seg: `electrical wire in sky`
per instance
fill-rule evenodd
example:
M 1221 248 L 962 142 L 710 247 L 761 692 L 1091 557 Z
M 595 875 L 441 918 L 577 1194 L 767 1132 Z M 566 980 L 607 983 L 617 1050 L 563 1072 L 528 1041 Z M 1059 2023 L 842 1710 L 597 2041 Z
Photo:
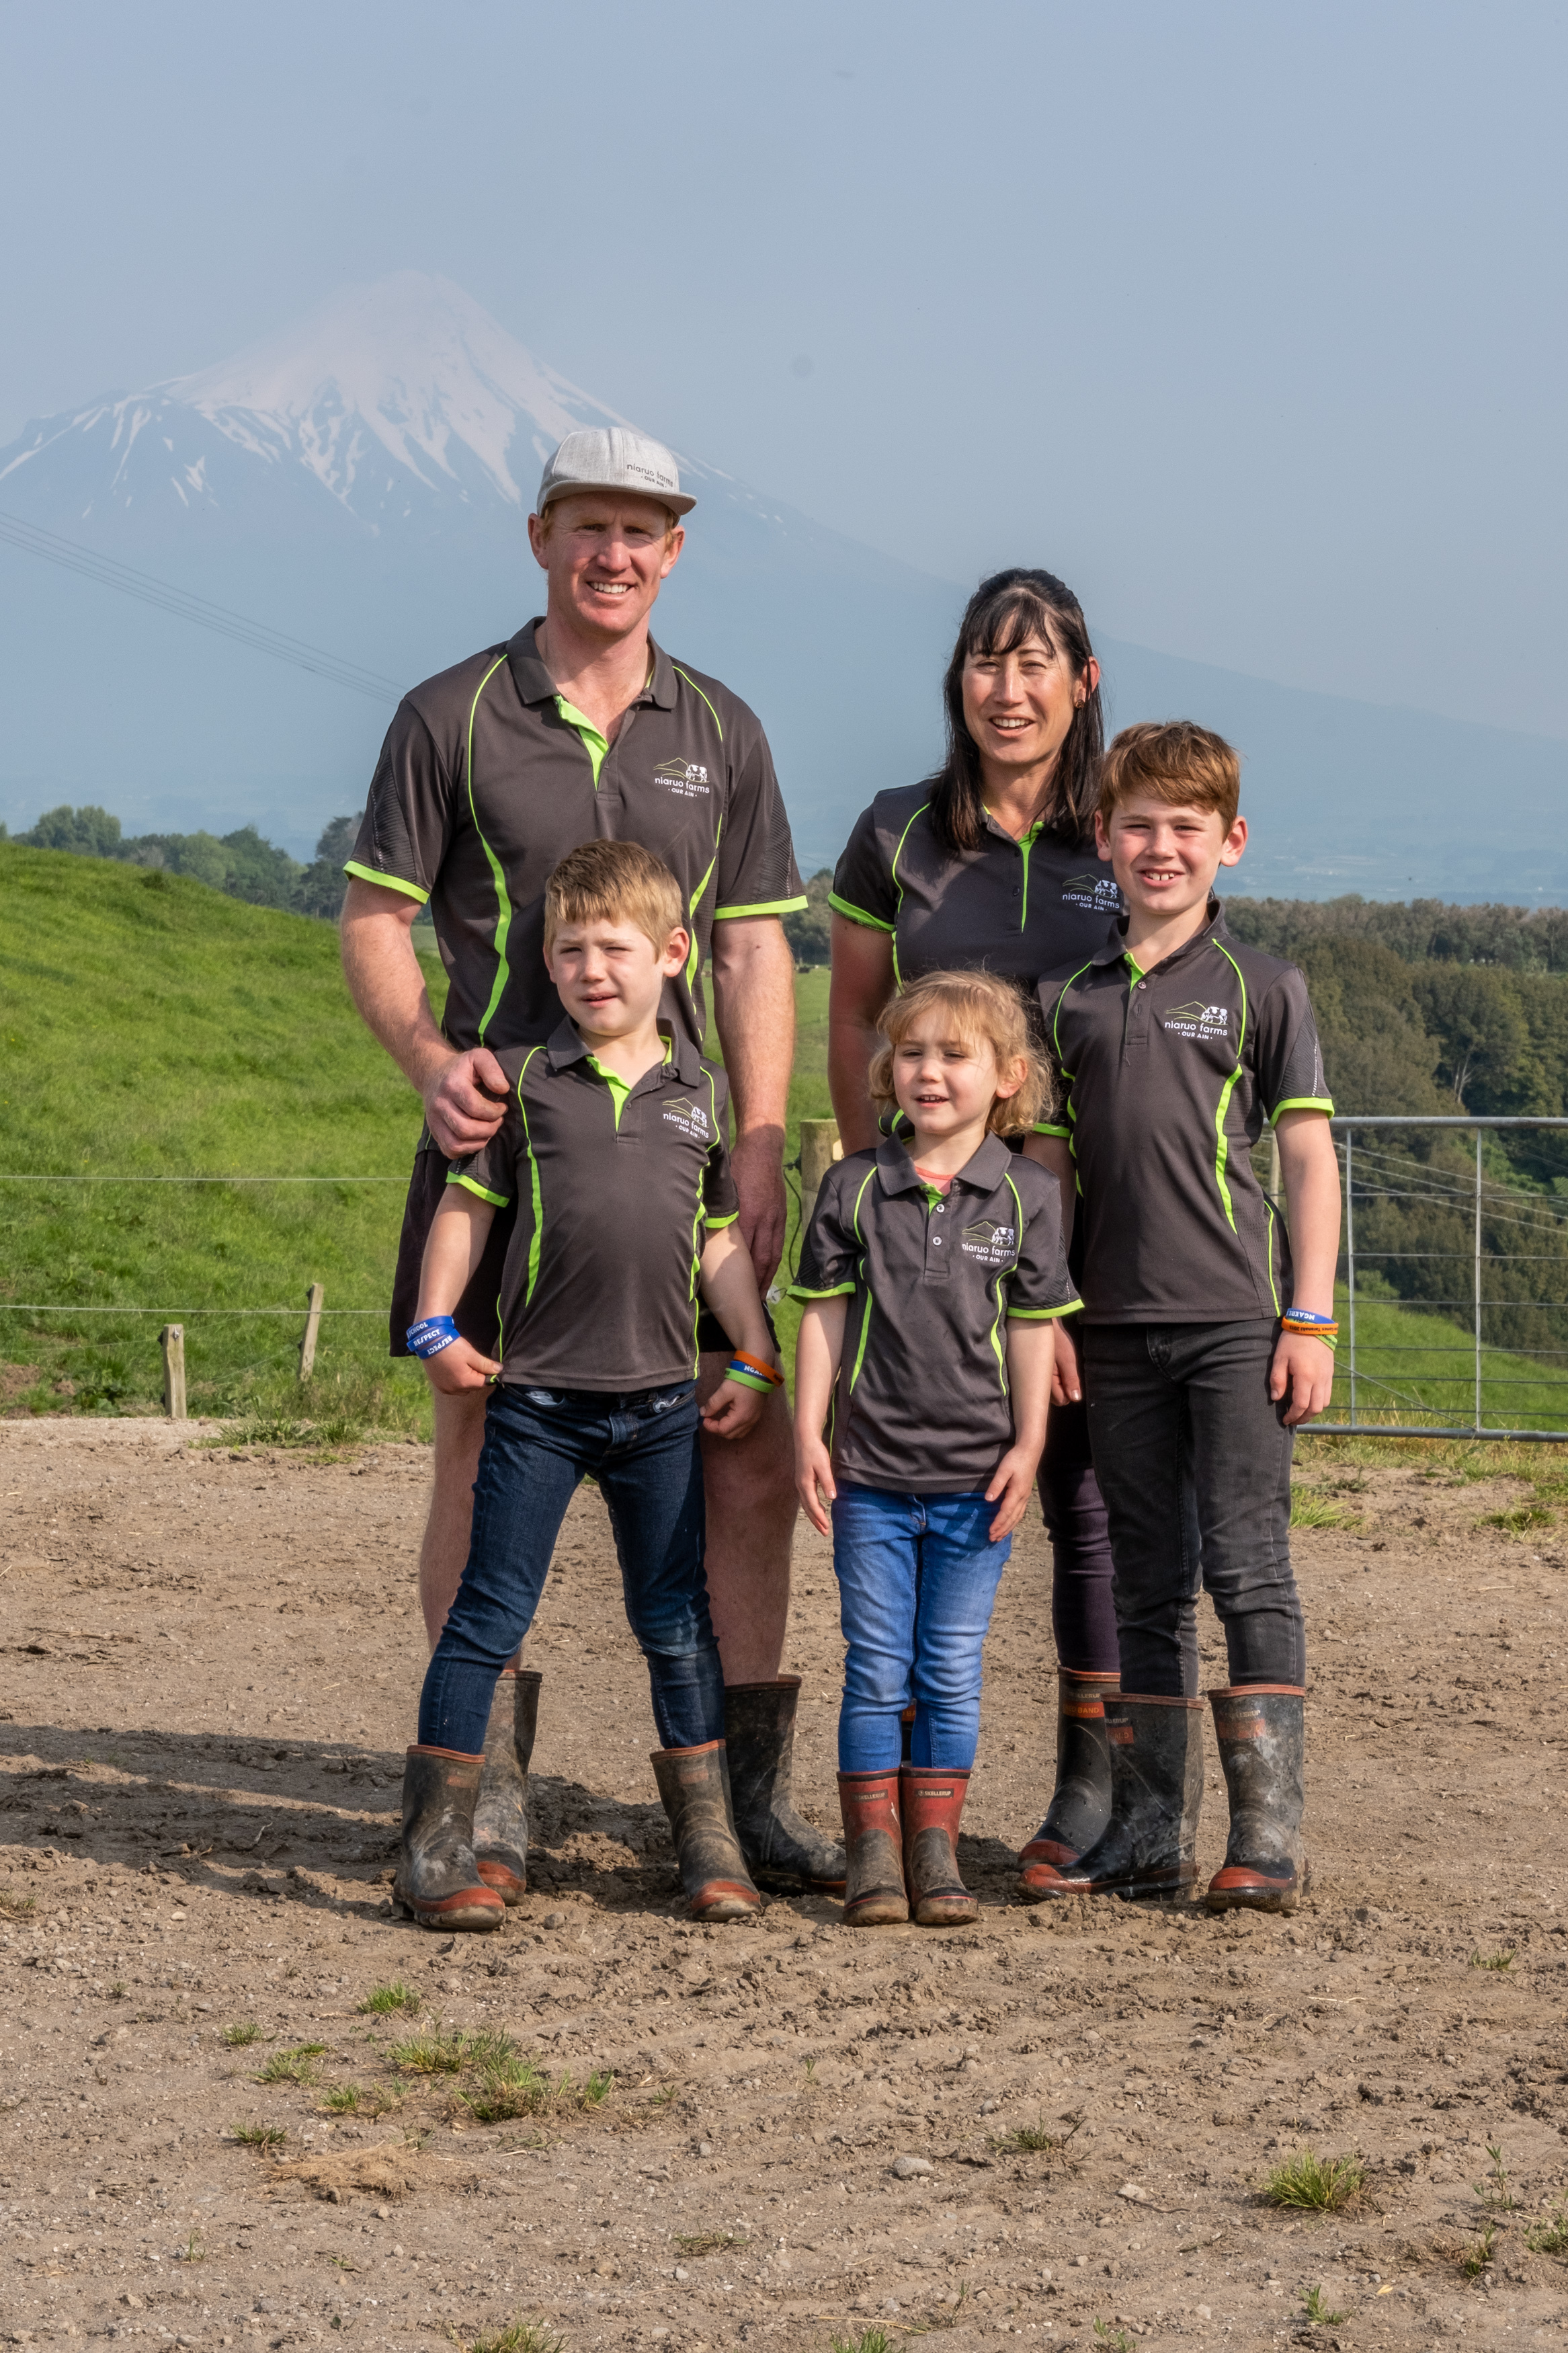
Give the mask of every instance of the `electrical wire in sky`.
M 398 683 L 200 596 L 158 580 L 113 559 L 87 549 L 12 514 L 0 510 L 0 539 L 87 577 L 378 702 L 396 704 L 404 691 Z

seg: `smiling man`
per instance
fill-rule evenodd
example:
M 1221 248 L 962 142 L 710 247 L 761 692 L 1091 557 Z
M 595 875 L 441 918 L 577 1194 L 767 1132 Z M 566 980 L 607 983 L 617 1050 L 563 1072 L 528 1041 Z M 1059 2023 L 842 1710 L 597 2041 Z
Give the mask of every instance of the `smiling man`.
M 624 427 L 570 434 L 546 465 L 528 535 L 548 583 L 545 616 L 406 695 L 384 742 L 353 858 L 342 921 L 344 969 L 361 1015 L 422 1097 L 426 1113 L 405 1215 L 390 1324 L 393 1354 L 406 1355 L 422 1252 L 451 1160 L 480 1149 L 500 1127 L 506 1085 L 497 1051 L 549 1039 L 563 1016 L 542 957 L 545 881 L 561 858 L 589 839 L 635 839 L 665 861 L 679 883 L 692 945 L 686 965 L 666 987 L 661 1022 L 697 1048 L 705 1033 L 704 968 L 710 955 L 715 1018 L 731 1094 L 741 1230 L 764 1292 L 782 1255 L 785 1209 L 781 1155 L 794 1034 L 793 960 L 779 917 L 805 902 L 768 744 L 755 715 L 717 681 L 669 658 L 649 636 L 650 610 L 685 542 L 682 518 L 693 509 L 668 449 Z M 746 1438 L 704 1440 L 709 1599 L 725 1673 L 730 1773 L 741 1840 L 758 1882 L 784 1889 L 842 1881 L 842 1854 L 794 1811 L 789 1777 L 797 1683 L 780 1676 L 795 1506 L 789 1417 L 780 1392 Z M 420 1560 L 421 1599 L 429 1641 L 437 1641 L 466 1562 L 486 1393 L 437 1398 L 435 1489 Z M 524 1892 L 527 1785 L 539 1677 L 518 1672 L 500 1680 L 476 1830 L 483 1875 L 510 1901 Z M 462 1337 L 497 1356 L 499 1285 L 511 1220 L 498 1215 L 482 1261 L 454 1314 Z M 449 982 L 441 1024 L 433 1018 L 410 931 L 427 903 Z M 700 1398 L 718 1387 L 730 1356 L 730 1338 L 706 1312 L 698 1324 Z

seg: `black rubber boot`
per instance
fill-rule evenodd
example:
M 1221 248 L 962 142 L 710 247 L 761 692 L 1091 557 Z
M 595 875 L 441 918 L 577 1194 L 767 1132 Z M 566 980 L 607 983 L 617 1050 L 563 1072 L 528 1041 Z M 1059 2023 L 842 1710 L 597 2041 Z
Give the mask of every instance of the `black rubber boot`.
M 534 1671 L 503 1672 L 498 1679 L 484 1748 L 484 1762 L 474 1820 L 474 1846 L 480 1879 L 500 1894 L 508 1907 L 519 1903 L 525 1893 L 528 1842 L 528 1772 L 535 1738 L 541 1674 Z
M 660 1796 L 674 1835 L 679 1873 L 691 1917 L 715 1921 L 754 1915 L 762 1910 L 762 1899 L 750 1877 L 736 1833 L 726 1767 L 725 1743 L 716 1740 L 693 1748 L 654 1751 L 651 1758 Z
M 962 1881 L 956 1850 L 959 1826 L 970 1780 L 970 1771 L 904 1766 L 900 1773 L 900 1798 L 906 1879 L 914 1923 L 928 1926 L 968 1926 L 979 1917 L 980 1905 Z
M 847 1866 L 843 1849 L 804 1820 L 792 1802 L 793 1749 L 800 1677 L 784 1676 L 766 1682 L 725 1686 L 725 1735 L 735 1827 L 751 1874 L 758 1884 L 774 1892 L 839 1891 L 845 1886 Z
M 1042 1892 L 1048 1896 L 1111 1894 L 1129 1898 L 1174 1895 L 1190 1887 L 1195 1875 L 1194 1847 L 1204 1783 L 1202 1700 L 1122 1694 L 1104 1703 L 1112 1777 L 1112 1809 L 1107 1827 L 1096 1843 Z
M 483 1757 L 418 1746 L 407 1749 L 404 1784 L 401 1857 L 394 1885 L 394 1902 L 424 1926 L 447 1930 L 489 1930 L 502 1924 L 505 1909 L 501 1898 L 480 1880 L 472 1844 L 474 1814 Z
M 1043 1823 L 1019 1856 L 1023 1867 L 1018 1892 L 1027 1900 L 1039 1900 L 1050 1892 L 1053 1883 L 1095 1844 L 1109 1821 L 1112 1803 L 1110 1744 L 1105 1723 L 1105 1701 L 1118 1690 L 1119 1676 L 1059 1670 L 1058 1677 L 1057 1785 Z
M 837 1783 L 846 1836 L 847 1873 L 843 1920 L 846 1926 L 908 1924 L 910 1914 L 905 1884 L 898 1768 L 881 1772 L 838 1772 Z
M 1209 1883 L 1205 1899 L 1210 1909 L 1245 1908 L 1275 1913 L 1291 1913 L 1307 1881 L 1300 1831 L 1304 1799 L 1304 1692 L 1300 1687 L 1259 1685 L 1218 1689 L 1209 1693 L 1231 1811 L 1225 1864 Z

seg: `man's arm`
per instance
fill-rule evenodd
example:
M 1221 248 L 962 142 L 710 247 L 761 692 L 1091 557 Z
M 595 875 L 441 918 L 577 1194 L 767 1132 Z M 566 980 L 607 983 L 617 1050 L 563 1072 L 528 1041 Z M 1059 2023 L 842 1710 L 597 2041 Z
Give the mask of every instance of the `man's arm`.
M 783 1167 L 785 1115 L 795 1042 L 795 962 L 778 917 L 726 918 L 713 927 L 711 955 L 715 1017 L 734 1110 L 735 1134 L 730 1160 L 740 1204 L 739 1223 L 761 1291 L 766 1291 L 784 1252 L 786 1210 Z
M 452 1159 L 474 1152 L 489 1141 L 500 1124 L 506 1078 L 493 1054 L 482 1048 L 459 1053 L 442 1036 L 430 1008 L 424 975 L 410 935 L 421 904 L 404 892 L 354 878 L 350 880 L 341 920 L 342 959 L 348 987 L 361 1017 L 422 1098 L 427 1124 L 440 1149 Z

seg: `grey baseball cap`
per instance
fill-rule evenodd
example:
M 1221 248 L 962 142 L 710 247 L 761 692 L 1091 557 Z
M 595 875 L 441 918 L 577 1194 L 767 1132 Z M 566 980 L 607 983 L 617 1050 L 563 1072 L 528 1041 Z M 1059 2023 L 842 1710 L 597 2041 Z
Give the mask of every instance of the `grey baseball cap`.
M 654 498 L 679 517 L 693 509 L 696 500 L 681 493 L 677 461 L 667 448 L 628 427 L 583 429 L 566 436 L 547 463 L 541 481 L 536 512 L 542 515 L 553 499 L 576 491 L 606 489 Z

